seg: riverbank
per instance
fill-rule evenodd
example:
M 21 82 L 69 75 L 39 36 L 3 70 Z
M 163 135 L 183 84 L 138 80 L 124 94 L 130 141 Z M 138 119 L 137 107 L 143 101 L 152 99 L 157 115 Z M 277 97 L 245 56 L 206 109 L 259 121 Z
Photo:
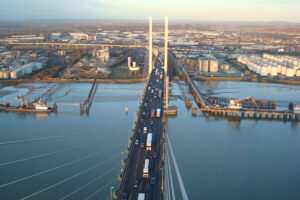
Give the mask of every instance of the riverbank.
M 256 78 L 251 78 L 233 77 L 197 77 L 199 78 L 194 78 L 194 80 L 203 81 L 236 81 L 253 82 L 271 83 L 274 83 L 290 85 L 300 85 L 300 81 L 292 80 L 278 80 L 274 79 Z
M 196 78 L 193 78 L 193 80 L 202 81 L 235 81 L 252 82 L 273 83 L 283 84 L 290 85 L 300 85 L 300 81 L 292 80 L 278 80 L 274 79 L 256 78 L 231 77 L 200 77 Z M 0 80 L 0 83 L 8 83 L 12 84 L 19 83 L 54 83 L 58 81 L 58 79 L 54 78 L 51 78 L 47 79 L 35 79 L 37 80 L 31 79 L 9 80 Z M 146 80 L 143 78 L 139 78 L 137 79 L 97 79 L 97 83 L 119 83 L 123 84 L 138 83 L 144 82 Z M 94 79 L 61 79 L 62 84 L 63 83 L 93 83 Z M 175 81 L 179 81 L 177 80 L 172 80 Z
M 39 80 L 29 79 L 11 80 L 0 80 L 0 83 L 12 83 L 10 84 L 19 83 L 54 83 L 58 81 L 58 79 L 54 78 L 50 78 L 52 79 L 43 79 Z M 146 80 L 143 78 L 139 78 L 141 79 L 132 79 L 128 80 L 124 79 L 97 79 L 97 83 L 124 83 L 122 84 L 139 83 L 143 82 Z M 78 80 L 74 79 L 61 79 L 61 82 L 64 83 L 93 83 L 94 81 L 94 79 L 82 79 Z

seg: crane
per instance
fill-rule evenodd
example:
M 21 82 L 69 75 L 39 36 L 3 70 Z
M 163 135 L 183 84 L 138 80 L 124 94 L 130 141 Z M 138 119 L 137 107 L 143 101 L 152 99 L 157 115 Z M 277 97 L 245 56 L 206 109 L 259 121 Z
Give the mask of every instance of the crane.
M 237 99 L 234 100 L 235 103 L 247 102 L 254 105 L 257 109 L 258 109 L 262 107 L 257 104 L 260 103 L 264 105 L 269 104 L 272 102 L 268 101 L 262 100 L 257 100 L 255 99 L 251 96 L 249 97 Z M 276 105 L 275 101 L 274 103 L 273 101 L 271 105 L 271 108 L 274 109 Z
M 16 101 L 18 101 L 20 105 L 22 103 L 23 108 L 27 103 L 28 108 L 29 107 L 32 107 L 32 104 L 40 100 L 40 98 L 28 99 L 24 98 L 24 97 L 23 95 L 19 95 L 16 97 Z

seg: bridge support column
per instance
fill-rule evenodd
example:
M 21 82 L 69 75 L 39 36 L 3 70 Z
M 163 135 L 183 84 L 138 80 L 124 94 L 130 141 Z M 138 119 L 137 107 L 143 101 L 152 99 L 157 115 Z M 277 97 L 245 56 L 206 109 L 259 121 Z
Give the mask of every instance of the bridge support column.
M 275 114 L 272 113 L 271 116 L 272 120 L 273 119 L 275 118 Z

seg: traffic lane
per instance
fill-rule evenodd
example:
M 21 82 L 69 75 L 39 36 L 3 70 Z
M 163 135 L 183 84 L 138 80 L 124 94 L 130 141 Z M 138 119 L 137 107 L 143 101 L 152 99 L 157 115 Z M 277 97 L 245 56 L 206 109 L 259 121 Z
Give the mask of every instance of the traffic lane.
M 143 165 L 144 159 L 143 159 L 140 161 L 136 161 L 136 159 L 141 157 L 145 153 L 140 153 L 138 149 L 137 151 L 137 147 L 134 146 L 133 149 L 133 159 L 130 159 L 128 165 L 129 163 L 129 168 L 131 172 L 130 174 L 132 174 L 132 172 L 140 171 L 142 172 L 138 174 L 142 174 Z M 131 187 L 133 183 L 134 179 L 137 175 L 133 176 L 135 177 L 129 176 L 127 176 L 126 179 L 127 186 L 125 190 L 130 197 L 131 193 Z M 141 136 L 139 136 L 136 132 L 134 138 L 140 138 L 141 142 L 145 142 L 145 138 Z M 134 164 L 135 161 L 137 164 L 134 168 L 132 165 Z
M 134 181 L 137 179 L 141 181 L 141 177 L 142 171 L 143 168 L 141 166 L 143 165 L 145 158 L 144 153 L 142 149 L 137 150 L 139 151 L 137 155 L 138 155 L 138 157 L 135 167 L 136 170 L 135 171 L 134 169 L 133 180 L 130 190 L 129 188 L 130 192 L 130 199 L 137 199 L 137 198 L 140 188 L 141 184 L 138 188 L 133 188 Z
M 160 155 L 158 155 L 158 157 L 154 159 L 153 157 L 152 162 L 152 164 L 151 177 L 155 177 L 156 178 L 156 182 L 153 186 L 151 183 L 149 190 L 148 194 L 149 194 L 147 199 L 158 199 L 158 190 L 159 190 L 158 186 L 158 182 L 160 177 L 159 162 Z M 159 147 L 158 147 L 154 149 L 159 152 Z M 158 134 L 156 135 L 160 135 L 159 131 Z
M 147 115 L 145 116 L 145 120 L 143 121 L 149 122 L 150 118 L 149 117 L 149 113 L 151 110 L 152 107 L 154 107 L 150 105 L 148 108 L 144 109 L 144 112 L 147 112 L 148 111 Z M 146 187 L 145 190 L 147 187 L 147 191 L 149 188 L 149 181 L 145 181 L 144 185 L 143 182 L 141 187 L 145 186 Z M 143 170 L 141 169 L 143 169 L 143 165 L 142 163 L 140 168 L 138 164 L 135 168 Z M 146 139 L 142 137 L 142 138 L 140 137 L 141 142 L 144 142 L 145 140 Z M 155 128 L 154 129 L 153 125 L 150 125 L 149 127 L 154 130 Z M 140 159 L 143 161 L 140 163 L 144 162 L 143 160 L 147 157 L 144 157 L 144 159 Z M 134 180 L 130 181 L 129 182 L 133 183 Z M 133 184 L 128 184 L 126 185 L 130 186 Z M 156 102 L 152 103 L 152 105 L 156 104 L 154 103 Z M 142 156 L 136 155 L 134 155 L 140 157 Z M 135 159 L 132 159 L 132 163 L 133 161 Z M 151 167 L 155 169 L 155 165 L 154 167 Z M 142 174 L 142 170 L 141 173 L 139 174 Z M 156 129 L 155 132 L 157 132 Z M 155 86 L 157 85 L 152 85 Z M 154 95 L 153 93 L 152 96 Z M 143 191 L 143 188 L 142 189 Z
M 141 176 L 142 176 L 142 172 L 144 164 L 144 160 L 146 159 L 145 154 L 145 149 L 136 149 L 140 147 L 136 146 L 135 147 L 135 152 L 136 152 L 134 156 L 139 159 L 136 161 L 136 163 L 135 167 L 131 167 L 132 170 L 131 174 L 134 173 L 134 175 L 127 183 L 127 191 L 129 196 L 133 195 L 134 196 L 136 196 L 135 195 L 134 191 L 132 194 L 132 186 L 135 180 Z M 137 134 L 137 137 L 135 137 L 140 139 L 140 143 L 145 143 L 146 141 L 146 134 L 140 133 L 142 134 Z M 134 159 L 132 159 L 131 162 L 132 162 L 130 165 L 136 160 Z M 140 159 L 141 157 L 144 159 Z M 142 186 L 140 187 L 143 187 L 143 183 Z M 133 199 L 135 198 L 133 197 Z

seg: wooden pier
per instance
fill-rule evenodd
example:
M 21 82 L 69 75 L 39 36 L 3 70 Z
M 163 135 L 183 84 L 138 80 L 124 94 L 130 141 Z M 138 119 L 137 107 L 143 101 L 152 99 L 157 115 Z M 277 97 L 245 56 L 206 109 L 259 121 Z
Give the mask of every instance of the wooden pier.
M 267 110 L 250 110 L 252 109 L 245 110 L 241 109 L 237 110 L 232 109 L 218 108 L 209 107 L 207 108 L 192 108 L 192 115 L 195 116 L 197 115 L 197 111 L 200 111 L 204 113 L 207 113 L 214 116 L 227 117 L 239 118 L 258 119 L 263 119 L 282 120 L 294 120 L 299 121 L 300 115 L 299 113 L 296 113 L 288 111 Z
M 98 87 L 97 80 L 96 78 L 95 78 L 89 93 L 88 97 L 86 98 L 84 103 L 82 104 L 80 104 L 80 112 L 83 113 L 89 113 L 90 108 L 92 104 L 93 99 Z

